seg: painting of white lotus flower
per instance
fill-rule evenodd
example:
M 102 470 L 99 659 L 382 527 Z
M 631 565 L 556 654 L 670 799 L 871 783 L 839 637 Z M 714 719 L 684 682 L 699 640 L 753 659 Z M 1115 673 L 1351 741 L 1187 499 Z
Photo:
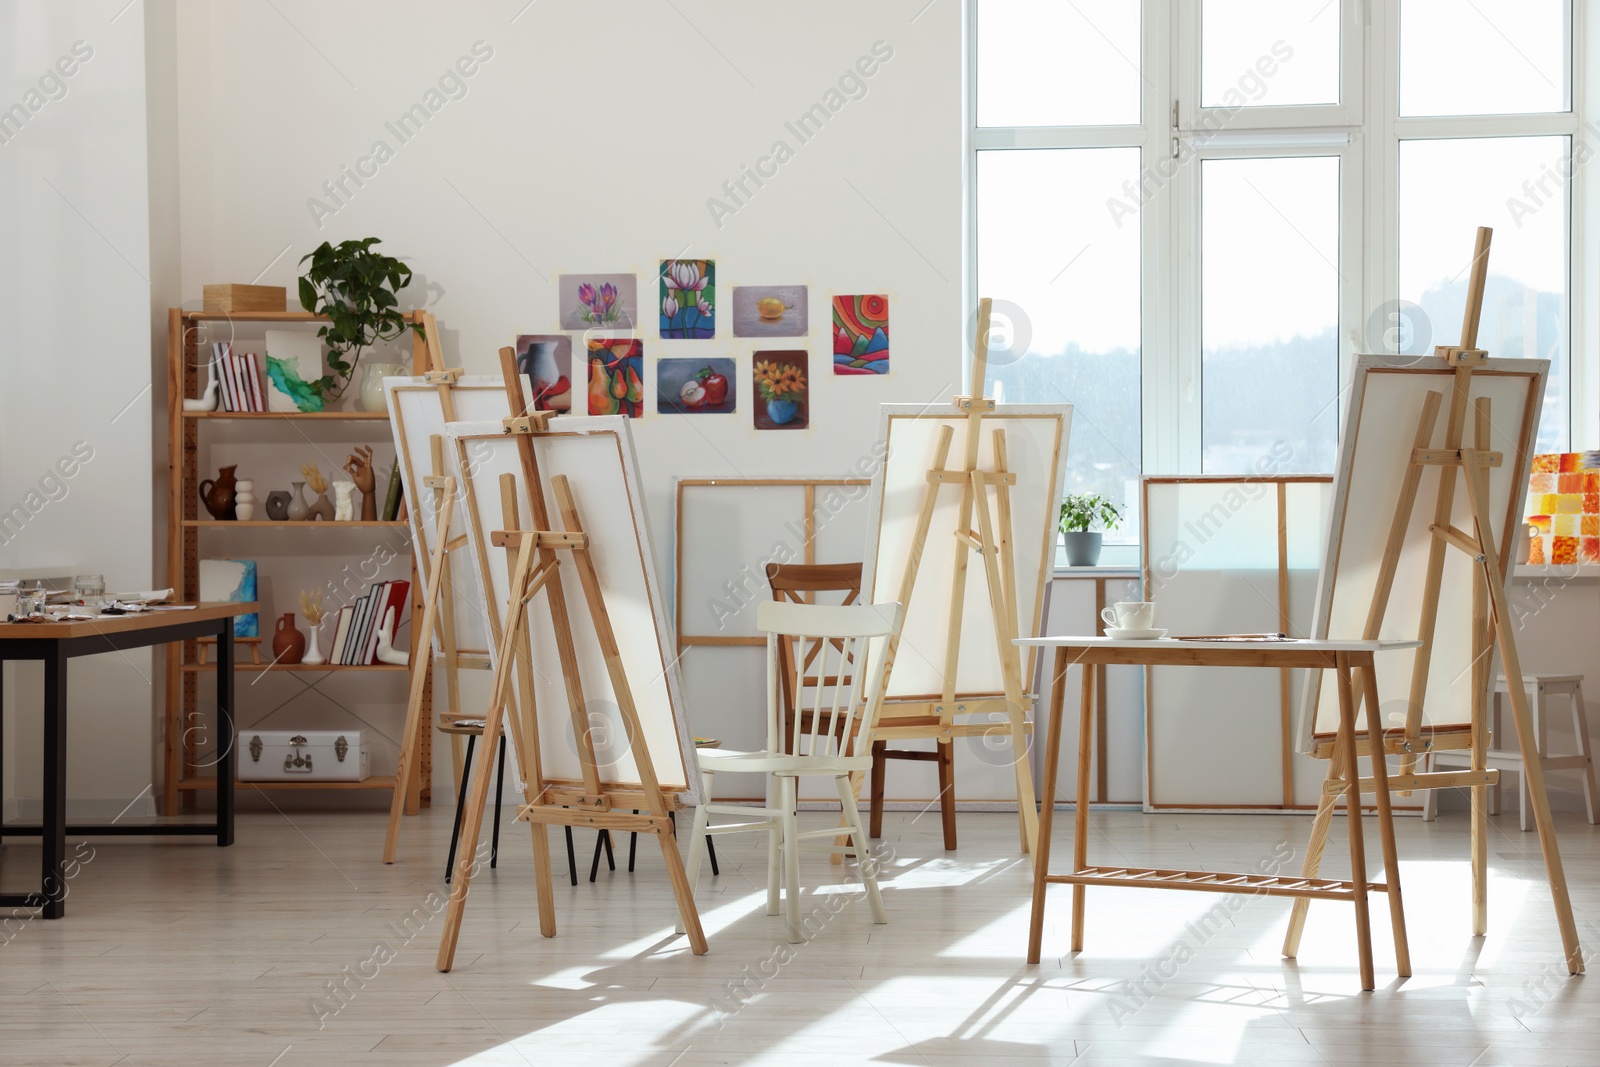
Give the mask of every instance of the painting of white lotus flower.
M 712 260 L 661 260 L 659 279 L 660 301 L 660 337 L 674 339 L 709 339 L 715 335 L 715 266 Z

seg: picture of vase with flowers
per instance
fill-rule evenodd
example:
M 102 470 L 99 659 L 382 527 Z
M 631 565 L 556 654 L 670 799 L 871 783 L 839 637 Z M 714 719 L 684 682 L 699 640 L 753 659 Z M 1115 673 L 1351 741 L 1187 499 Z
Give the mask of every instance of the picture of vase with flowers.
M 808 355 L 805 351 L 757 351 L 753 357 L 754 411 L 754 425 L 756 429 L 805 429 L 809 424 Z

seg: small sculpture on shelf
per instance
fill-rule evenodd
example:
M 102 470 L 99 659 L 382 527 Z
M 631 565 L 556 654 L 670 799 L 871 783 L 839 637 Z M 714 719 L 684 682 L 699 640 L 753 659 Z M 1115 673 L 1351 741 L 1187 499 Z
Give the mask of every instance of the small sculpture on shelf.
M 379 661 L 386 664 L 405 665 L 409 664 L 409 650 L 395 649 L 392 644 L 395 621 L 395 611 L 391 608 L 385 612 L 383 625 L 378 632 L 376 654 Z
M 309 636 L 304 655 L 300 658 L 301 663 L 309 665 L 324 664 L 326 660 L 319 647 L 319 627 L 325 615 L 322 590 L 320 588 L 310 591 L 301 591 L 299 595 L 300 612 L 308 622 Z
M 333 521 L 336 513 L 333 504 L 326 496 L 329 484 L 315 462 L 300 467 L 307 484 L 313 492 L 318 494 L 316 500 L 311 503 L 305 517 L 308 522 L 318 520 Z
M 354 482 L 346 480 L 337 480 L 332 483 L 335 494 L 335 509 L 334 520 L 341 522 L 351 521 L 354 517 L 353 493 L 356 487 Z
M 345 462 L 344 468 L 350 475 L 354 485 L 362 492 L 361 521 L 368 522 L 377 520 L 375 492 L 375 477 L 372 464 L 373 450 L 371 446 L 357 446 Z
M 290 520 L 289 511 L 291 495 L 288 491 L 269 491 L 264 506 L 265 512 L 269 520 L 281 522 Z
M 235 515 L 237 520 L 241 522 L 251 521 L 254 517 L 256 499 L 254 493 L 254 484 L 252 480 L 240 479 L 237 483 L 235 499 Z
M 216 375 L 215 361 L 209 361 L 208 366 L 208 380 L 200 398 L 184 398 L 182 406 L 185 412 L 210 412 L 216 408 L 219 385 L 219 380 Z
M 202 503 L 214 519 L 231 521 L 235 519 L 236 485 L 235 473 L 237 465 L 221 467 L 217 479 L 202 479 L 197 487 Z

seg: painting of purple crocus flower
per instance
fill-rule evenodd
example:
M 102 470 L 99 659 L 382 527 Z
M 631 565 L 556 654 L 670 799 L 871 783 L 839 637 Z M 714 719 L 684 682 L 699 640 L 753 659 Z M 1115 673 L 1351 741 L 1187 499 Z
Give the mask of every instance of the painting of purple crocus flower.
M 558 295 L 561 329 L 580 330 L 595 327 L 630 329 L 638 322 L 637 280 L 634 274 L 612 274 L 578 275 L 563 274 L 558 276 Z
M 662 260 L 659 277 L 660 301 L 660 336 L 664 338 L 687 339 L 706 339 L 715 336 L 715 266 L 712 260 L 679 260 Z

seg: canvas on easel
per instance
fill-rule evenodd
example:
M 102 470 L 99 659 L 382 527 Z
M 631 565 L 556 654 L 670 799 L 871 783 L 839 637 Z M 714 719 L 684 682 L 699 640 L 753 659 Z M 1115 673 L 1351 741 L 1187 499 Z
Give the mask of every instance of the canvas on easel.
M 1374 668 L 1385 731 L 1382 752 L 1400 757 L 1400 773 L 1389 781 L 1402 796 L 1424 788 L 1470 787 L 1472 797 L 1472 910 L 1475 935 L 1487 931 L 1487 790 L 1499 773 L 1487 768 L 1487 696 L 1495 652 L 1509 681 L 1513 718 L 1524 752 L 1536 747 L 1506 593 L 1548 368 L 1545 360 L 1495 360 L 1475 347 L 1488 261 L 1490 231 L 1479 229 L 1460 345 L 1437 349 L 1434 357 L 1359 356 L 1350 390 L 1312 637 L 1413 637 L 1423 642 L 1412 657 L 1394 656 Z M 1584 969 L 1539 762 L 1530 760 L 1525 768 L 1566 959 L 1572 974 Z M 1324 759 L 1336 755 L 1331 726 L 1337 705 L 1318 678 L 1307 685 L 1297 740 L 1301 751 Z M 1305 873 L 1316 874 L 1332 813 L 1332 798 L 1325 790 L 1307 847 Z M 1446 772 L 1419 770 L 1419 761 L 1445 748 L 1471 751 L 1471 768 Z M 1285 942 L 1284 955 L 1296 954 L 1306 904 L 1297 901 Z M 1361 739 L 1357 754 L 1371 755 L 1371 739 Z
M 524 411 L 498 423 L 452 424 L 448 429 L 462 475 L 471 532 L 469 542 L 489 603 L 505 606 L 499 639 L 491 652 L 495 677 L 484 720 L 484 750 L 491 751 L 509 723 L 518 724 L 525 746 L 525 803 L 518 816 L 532 825 L 540 931 L 547 938 L 556 934 L 547 831 L 549 825 L 644 833 L 657 837 L 684 929 L 696 955 L 707 948 L 676 842 L 672 811 L 695 798 L 695 749 L 681 705 L 671 633 L 655 569 L 637 464 L 625 419 L 551 419 L 547 413 L 529 413 L 510 347 L 500 351 L 510 411 Z M 461 821 L 464 847 L 454 870 L 436 967 L 451 969 L 473 871 L 492 770 L 485 759 L 471 781 Z
M 1022 679 L 1033 677 L 1034 649 L 1018 650 L 1012 639 L 1038 635 L 1046 582 L 1053 566 L 1057 513 L 1062 499 L 1071 405 L 1000 405 L 984 395 L 989 301 L 980 301 L 970 396 L 958 396 L 948 405 L 883 405 L 881 443 L 885 451 L 874 482 L 863 586 L 873 602 L 901 602 L 907 611 L 900 635 L 891 641 L 886 697 L 873 740 L 933 739 L 942 744 L 969 737 L 1013 780 L 1024 852 L 1032 848 L 1037 829 L 1037 809 L 1027 748 L 1029 698 Z

